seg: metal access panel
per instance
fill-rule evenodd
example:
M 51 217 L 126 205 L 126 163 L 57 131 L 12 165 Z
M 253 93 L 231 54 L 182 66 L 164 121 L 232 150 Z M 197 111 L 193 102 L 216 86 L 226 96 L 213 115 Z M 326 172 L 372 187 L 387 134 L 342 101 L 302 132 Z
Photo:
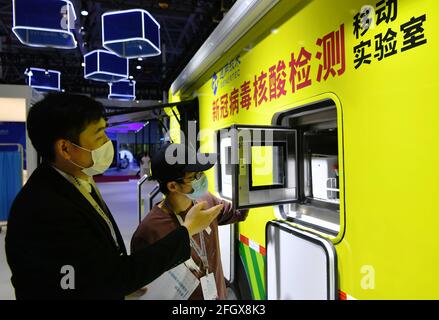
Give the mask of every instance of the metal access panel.
M 287 203 L 297 200 L 297 164 L 296 131 L 285 127 L 234 125 L 219 131 L 217 136 L 218 158 L 216 169 L 217 175 L 217 189 L 222 197 L 231 200 L 235 208 L 243 209 Z
M 336 251 L 331 241 L 312 233 L 298 229 L 284 222 L 276 221 L 270 221 L 266 227 L 266 242 L 267 258 L 266 271 L 267 299 L 272 300 L 335 300 L 337 296 L 338 285 L 337 284 L 337 262 Z

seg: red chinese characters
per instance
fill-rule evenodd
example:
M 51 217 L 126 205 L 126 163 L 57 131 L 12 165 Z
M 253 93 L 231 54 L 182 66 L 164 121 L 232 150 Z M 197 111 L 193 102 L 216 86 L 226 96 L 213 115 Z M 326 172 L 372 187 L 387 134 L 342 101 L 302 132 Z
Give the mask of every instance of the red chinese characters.
M 285 85 L 286 81 L 286 71 L 285 73 L 286 66 L 284 61 L 280 60 L 277 65 L 278 66 L 274 65 L 269 68 L 269 93 L 270 101 L 278 98 L 282 95 L 286 95 Z
M 342 75 L 345 71 L 346 64 L 345 63 L 345 47 L 344 24 L 342 24 L 339 30 L 331 32 L 324 36 L 323 38 L 319 38 L 316 42 L 316 44 L 323 49 L 316 54 L 316 58 L 322 62 L 319 66 L 317 77 L 317 81 L 320 82 L 322 79 L 322 74 L 325 81 L 326 81 L 330 75 L 333 77 Z
M 267 90 L 266 81 L 267 75 L 268 74 L 263 71 L 262 71 L 258 78 L 255 74 L 253 83 L 254 89 L 254 93 L 253 97 L 255 104 L 256 107 L 260 106 L 262 103 L 267 101 Z
M 235 113 L 239 113 L 239 90 L 235 88 L 234 88 L 231 93 L 230 96 L 230 114 L 232 117 Z
M 228 105 L 228 95 L 227 93 L 223 95 L 222 94 L 220 101 L 220 115 L 221 119 L 224 119 L 228 117 L 229 116 Z
M 250 107 L 252 102 L 251 97 L 251 92 L 250 81 L 244 81 L 240 88 L 241 90 L 241 100 L 240 105 L 241 103 L 241 108 L 244 109 L 248 110 Z
M 346 67 L 345 38 L 344 23 L 339 28 L 339 29 L 331 32 L 316 40 L 317 47 L 316 52 L 309 51 L 304 47 L 290 54 L 290 60 L 287 65 L 284 59 L 279 59 L 277 62 L 255 74 L 251 80 L 244 80 L 239 87 L 232 87 L 231 91 L 218 96 L 213 102 L 212 109 L 212 117 L 213 121 L 218 121 L 237 115 L 242 108 L 250 112 L 252 105 L 258 108 L 269 102 L 273 102 L 281 97 L 311 86 L 316 79 L 318 83 L 344 74 Z M 394 39 L 394 34 L 390 32 L 381 38 L 382 52 L 383 57 L 392 54 L 391 50 Z M 289 80 L 290 88 L 285 87 Z M 311 65 L 314 63 L 313 58 L 315 59 L 315 66 Z
M 310 77 L 311 63 L 310 65 L 311 57 L 311 53 L 306 50 L 303 46 L 296 60 L 294 53 L 291 53 L 291 60 L 289 64 L 290 68 L 290 76 L 289 80 L 291 84 L 292 93 L 294 93 L 298 90 L 311 85 L 312 83 Z
M 219 119 L 219 99 L 217 99 L 213 101 L 212 110 L 212 117 L 213 121 L 218 121 Z
M 213 121 L 218 121 L 235 115 L 239 113 L 239 108 L 249 110 L 252 102 L 250 81 L 245 81 L 240 87 L 240 89 L 234 87 L 230 94 L 227 93 L 222 95 L 221 97 L 213 101 L 212 110 L 212 117 Z

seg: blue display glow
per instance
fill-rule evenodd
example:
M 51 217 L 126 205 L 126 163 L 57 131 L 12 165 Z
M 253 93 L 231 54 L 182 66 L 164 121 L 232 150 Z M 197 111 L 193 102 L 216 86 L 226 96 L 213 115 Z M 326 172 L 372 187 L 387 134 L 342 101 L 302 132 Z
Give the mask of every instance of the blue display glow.
M 84 55 L 84 77 L 91 80 L 107 82 L 115 82 L 123 80 L 128 78 L 128 59 L 120 57 L 113 53 L 103 50 L 95 50 Z
M 22 43 L 28 46 L 39 47 L 51 47 L 65 49 L 69 49 L 76 48 L 77 44 L 73 32 L 76 18 L 76 14 L 72 2 L 65 0 L 12 0 L 13 12 L 13 32 Z
M 40 91 L 61 91 L 60 84 L 61 72 L 55 70 L 51 70 L 39 68 L 34 68 L 32 67 L 25 70 L 25 75 L 27 75 L 26 82 L 28 85 Z
M 102 15 L 102 39 L 103 47 L 115 53 L 119 56 L 129 58 L 147 57 L 161 55 L 160 42 L 160 25 L 146 10 L 140 9 L 127 10 L 112 12 L 107 12 Z
M 129 100 L 136 100 L 135 89 L 136 82 L 133 80 L 123 80 L 118 82 L 113 83 L 109 83 L 109 88 L 110 92 L 108 96 L 108 99 Z

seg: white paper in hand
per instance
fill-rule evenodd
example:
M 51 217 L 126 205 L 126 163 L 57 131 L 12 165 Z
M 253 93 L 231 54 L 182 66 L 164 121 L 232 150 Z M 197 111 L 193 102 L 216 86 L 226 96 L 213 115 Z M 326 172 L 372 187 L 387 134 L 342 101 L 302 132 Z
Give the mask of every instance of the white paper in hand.
M 154 281 L 147 285 L 148 290 L 139 300 L 187 300 L 198 286 L 200 282 L 183 263 L 166 272 Z

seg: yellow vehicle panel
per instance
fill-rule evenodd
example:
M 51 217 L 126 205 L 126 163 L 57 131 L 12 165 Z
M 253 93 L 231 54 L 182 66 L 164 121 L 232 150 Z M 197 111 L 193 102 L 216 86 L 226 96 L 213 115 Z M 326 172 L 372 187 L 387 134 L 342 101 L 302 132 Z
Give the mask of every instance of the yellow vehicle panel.
M 198 96 L 200 105 L 200 129 L 218 130 L 236 124 L 270 125 L 276 113 L 330 96 L 338 103 L 340 159 L 343 181 L 341 200 L 342 223 L 340 235 L 333 239 L 338 257 L 340 289 L 356 299 L 439 299 L 439 281 L 436 273 L 439 262 L 439 241 L 436 236 L 439 219 L 439 209 L 435 200 L 438 192 L 439 170 L 439 98 L 438 62 L 439 2 L 432 0 L 367 1 L 361 0 L 347 1 L 316 0 L 312 1 L 282 1 L 210 69 L 189 94 Z M 240 234 L 265 247 L 265 223 L 275 218 L 273 207 L 251 209 L 248 219 L 239 225 Z M 368 29 L 355 27 L 356 15 L 368 4 L 382 20 Z M 204 139 L 201 143 L 201 152 L 213 152 L 214 139 Z M 215 177 L 212 169 L 207 177 L 213 182 Z M 365 61 L 358 58 L 362 55 L 370 55 Z M 215 191 L 211 182 L 209 191 Z

